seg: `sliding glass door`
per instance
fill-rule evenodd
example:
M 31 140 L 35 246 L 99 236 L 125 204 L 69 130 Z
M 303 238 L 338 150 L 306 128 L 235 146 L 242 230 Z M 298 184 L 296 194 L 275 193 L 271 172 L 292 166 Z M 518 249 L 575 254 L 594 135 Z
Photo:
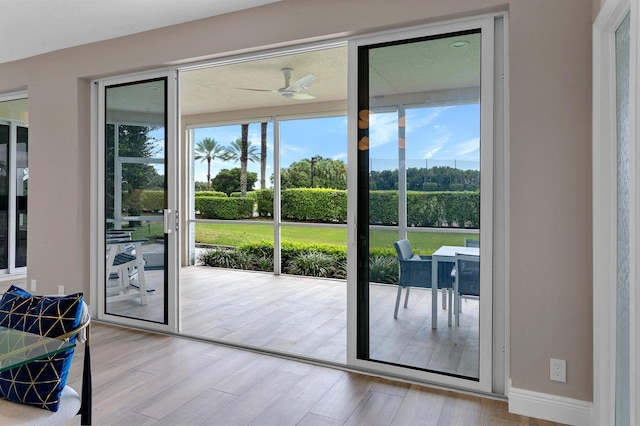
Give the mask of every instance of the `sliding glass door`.
M 177 215 L 175 210 L 176 174 L 174 127 L 170 111 L 174 103 L 172 79 L 162 74 L 144 79 L 126 79 L 104 82 L 100 90 L 103 112 L 100 136 L 102 142 L 101 155 L 104 172 L 102 182 L 103 195 L 102 246 L 105 261 L 101 289 L 101 311 L 116 322 L 130 323 L 142 320 L 150 327 L 175 326 L 176 250 Z
M 492 84 L 493 18 L 439 29 L 410 32 L 361 41 L 357 47 L 358 85 L 358 197 L 357 358 L 367 366 L 399 374 L 409 367 L 427 378 L 467 387 L 487 390 L 491 388 L 492 302 L 492 173 L 493 117 Z

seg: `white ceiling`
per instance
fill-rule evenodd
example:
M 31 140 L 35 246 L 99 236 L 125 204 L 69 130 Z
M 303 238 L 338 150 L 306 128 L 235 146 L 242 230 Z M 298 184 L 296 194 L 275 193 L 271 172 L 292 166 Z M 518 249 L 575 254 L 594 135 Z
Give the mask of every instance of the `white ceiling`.
M 2 45 L 0 52 L 0 63 L 7 62 L 61 49 L 145 31 L 249 8 L 275 2 L 280 0 L 0 0 L 0 38 Z
M 237 63 L 230 65 L 216 66 L 183 72 L 180 78 L 181 113 L 188 115 L 246 110 L 336 101 L 347 101 L 347 48 L 345 46 Z M 480 34 L 467 34 L 425 41 L 377 48 L 370 51 L 369 69 L 371 108 L 395 105 L 434 105 L 477 102 L 479 96 L 480 74 Z M 245 88 L 277 90 L 285 85 L 281 68 L 293 68 L 291 83 L 309 74 L 315 75 L 316 81 L 304 92 L 316 98 L 311 100 L 298 100 L 285 98 L 275 93 L 239 90 Z M 463 48 L 452 48 L 452 43 L 464 40 L 466 44 Z
M 228 65 L 198 69 L 182 73 L 180 79 L 181 113 L 187 115 L 266 108 L 319 102 L 342 101 L 347 99 L 347 50 L 345 46 L 280 56 Z M 315 97 L 310 100 L 299 100 L 287 98 L 272 92 L 284 87 L 283 67 L 293 69 L 290 81 L 292 83 L 310 74 L 316 77 L 315 81 L 304 93 Z M 261 91 L 241 90 L 244 88 L 266 90 Z

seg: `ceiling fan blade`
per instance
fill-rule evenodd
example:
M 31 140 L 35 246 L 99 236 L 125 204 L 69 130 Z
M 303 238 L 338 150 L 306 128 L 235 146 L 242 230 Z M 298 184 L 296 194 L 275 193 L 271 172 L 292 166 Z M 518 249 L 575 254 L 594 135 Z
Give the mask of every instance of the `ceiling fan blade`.
M 311 85 L 315 82 L 316 78 L 313 74 L 310 74 L 298 80 L 286 88 L 287 91 L 296 91 L 308 89 Z
M 303 93 L 297 93 L 290 98 L 300 100 L 306 100 L 315 99 L 315 97 L 311 95 Z
M 267 92 L 272 92 L 277 93 L 277 91 L 267 89 L 263 89 L 247 88 L 237 88 L 235 89 L 242 90 L 252 91 Z

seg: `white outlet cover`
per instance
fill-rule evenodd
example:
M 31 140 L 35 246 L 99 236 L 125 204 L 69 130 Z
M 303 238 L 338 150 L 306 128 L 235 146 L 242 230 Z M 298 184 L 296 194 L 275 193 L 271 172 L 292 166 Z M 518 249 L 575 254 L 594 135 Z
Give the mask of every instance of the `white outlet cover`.
M 550 380 L 555 381 L 566 383 L 566 360 L 557 359 L 551 358 L 550 361 Z

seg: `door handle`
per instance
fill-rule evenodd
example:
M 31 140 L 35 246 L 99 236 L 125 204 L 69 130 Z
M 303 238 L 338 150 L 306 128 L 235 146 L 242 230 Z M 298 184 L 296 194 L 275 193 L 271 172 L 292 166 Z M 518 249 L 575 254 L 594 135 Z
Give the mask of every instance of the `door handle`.
M 165 209 L 163 210 L 164 216 L 164 233 L 166 234 L 170 234 L 173 232 L 172 221 L 171 222 L 172 210 L 170 209 Z

